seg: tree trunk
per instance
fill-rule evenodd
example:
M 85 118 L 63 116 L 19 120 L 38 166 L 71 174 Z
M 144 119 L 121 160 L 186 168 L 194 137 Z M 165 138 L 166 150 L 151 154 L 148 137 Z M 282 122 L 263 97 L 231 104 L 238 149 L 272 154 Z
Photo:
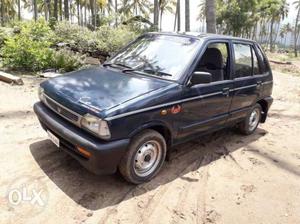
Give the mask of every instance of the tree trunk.
M 115 27 L 118 27 L 118 0 L 115 0 L 114 9 L 115 7 Z
M 185 31 L 188 32 L 190 31 L 190 5 L 189 0 L 185 0 Z
M 65 20 L 69 21 L 69 4 L 68 0 L 64 0 L 64 14 Z
M 176 31 L 176 26 L 178 14 L 178 8 L 176 5 L 176 8 L 174 20 L 174 31 Z
M 80 5 L 79 0 L 76 1 L 77 11 L 77 15 L 78 25 L 80 25 Z
M 48 7 L 48 12 L 49 20 L 52 16 L 51 7 L 51 0 L 49 0 L 47 2 L 48 4 L 47 9 Z
M 58 18 L 58 0 L 54 0 L 54 6 L 53 11 L 53 15 L 57 22 Z
M 205 11 L 206 15 L 206 19 L 207 33 L 216 33 L 216 15 L 215 0 L 206 0 L 206 7 Z
M 63 17 L 63 13 L 62 4 L 62 0 L 59 0 L 59 13 L 60 21 L 62 21 Z
M 274 24 L 274 17 L 272 17 L 270 27 L 270 37 L 269 35 L 270 43 L 270 51 L 273 52 L 274 52 L 273 36 Z
M 18 20 L 21 21 L 21 0 L 18 0 Z
M 48 5 L 47 0 L 44 0 L 44 8 L 45 20 L 48 21 Z
M 160 27 L 159 29 L 161 32 L 162 28 L 162 22 L 163 14 L 163 10 L 161 10 L 160 13 Z
M 153 22 L 156 30 L 157 28 L 158 30 L 159 16 L 159 4 L 158 0 L 154 0 L 154 22 Z
M 86 27 L 87 25 L 87 0 L 85 0 L 84 5 L 84 23 Z
M 33 12 L 34 20 L 37 21 L 38 14 L 37 9 L 37 0 L 33 0 L 33 4 L 32 2 L 33 6 Z
M 3 28 L 4 24 L 4 0 L 1 0 L 1 6 L 0 10 L 1 16 L 1 25 Z
M 295 57 L 298 57 L 297 47 L 297 43 L 298 35 L 297 36 L 298 30 L 298 25 L 300 14 L 300 7 L 299 7 L 296 19 L 294 31 L 294 51 Z
M 95 13 L 94 0 L 90 0 L 90 4 L 91 18 L 91 24 L 94 25 L 95 28 L 96 26 Z
M 177 0 L 177 10 L 176 8 L 177 12 L 177 31 L 180 31 L 181 29 L 181 11 L 180 13 L 181 9 L 180 0 Z

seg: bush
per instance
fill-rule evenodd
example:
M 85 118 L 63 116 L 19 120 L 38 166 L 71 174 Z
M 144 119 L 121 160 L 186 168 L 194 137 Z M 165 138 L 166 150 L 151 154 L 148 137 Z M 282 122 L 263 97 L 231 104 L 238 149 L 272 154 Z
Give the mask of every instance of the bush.
M 19 22 L 15 23 L 10 36 L 3 35 L 0 29 L 0 49 L 1 47 L 1 42 L 3 46 L 1 50 L 2 60 L 3 66 L 14 69 L 32 71 L 38 71 L 53 68 L 66 72 L 74 70 L 82 66 L 84 57 L 80 56 L 87 54 L 92 56 L 105 58 L 108 55 L 117 51 L 128 42 L 134 39 L 138 34 L 131 29 L 130 26 L 120 26 L 117 28 L 112 28 L 107 26 L 103 26 L 94 31 L 92 31 L 87 28 L 65 22 L 51 23 L 52 29 L 45 20 L 41 19 L 36 22 Z M 68 49 L 60 49 L 61 46 L 68 47 Z M 65 43 L 60 46 L 59 43 Z
M 93 54 L 93 52 L 101 52 L 104 56 L 111 52 L 114 52 L 118 50 L 128 42 L 134 39 L 137 35 L 135 32 L 131 31 L 129 27 L 125 26 L 121 26 L 117 28 L 112 28 L 107 26 L 103 26 L 94 31 L 88 29 L 77 25 L 64 22 L 61 22 L 56 25 L 54 32 L 55 32 L 55 42 L 57 43 L 62 42 L 70 46 L 72 49 L 82 53 L 86 53 Z
M 54 41 L 56 44 L 60 43 L 64 43 L 68 45 L 72 49 L 79 52 L 84 53 L 93 51 L 97 46 L 97 41 L 93 32 L 86 28 L 73 24 L 71 24 L 67 22 L 59 22 L 55 27 L 54 31 L 55 35 Z
M 53 55 L 53 51 L 50 47 L 52 43 L 51 42 L 52 33 L 50 28 L 44 20 L 40 20 L 37 22 L 30 22 L 20 23 L 19 26 L 14 28 L 14 30 L 19 30 L 14 35 L 6 40 L 2 50 L 3 61 L 3 65 L 13 69 L 25 70 L 32 71 L 36 71 L 48 68 L 51 64 L 52 59 Z
M 60 71 L 61 72 L 69 72 L 75 70 L 79 68 L 83 65 L 85 57 L 85 56 L 78 53 L 75 53 L 67 49 L 62 49 L 54 53 L 54 56 L 52 62 L 52 68 L 54 68 Z
M 94 37 L 98 40 L 97 44 L 97 48 L 101 51 L 108 53 L 115 52 L 125 45 L 127 43 L 131 41 L 136 38 L 137 34 L 132 31 L 126 26 L 121 26 L 117 28 L 112 28 L 105 26 L 107 27 L 100 27 L 96 32 L 96 37 Z

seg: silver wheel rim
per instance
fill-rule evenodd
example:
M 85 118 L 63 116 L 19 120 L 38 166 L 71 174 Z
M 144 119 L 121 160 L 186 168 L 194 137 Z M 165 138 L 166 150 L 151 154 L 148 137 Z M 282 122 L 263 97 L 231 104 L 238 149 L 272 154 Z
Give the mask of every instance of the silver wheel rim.
M 251 131 L 255 130 L 255 129 L 257 126 L 259 122 L 260 114 L 260 110 L 257 108 L 256 108 L 251 112 L 249 120 L 249 130 Z
M 134 162 L 134 168 L 135 174 L 141 177 L 144 177 L 149 175 L 150 174 L 155 171 L 159 164 L 161 156 L 162 150 L 161 146 L 158 141 L 152 140 L 148 141 L 141 146 L 137 151 L 135 155 Z

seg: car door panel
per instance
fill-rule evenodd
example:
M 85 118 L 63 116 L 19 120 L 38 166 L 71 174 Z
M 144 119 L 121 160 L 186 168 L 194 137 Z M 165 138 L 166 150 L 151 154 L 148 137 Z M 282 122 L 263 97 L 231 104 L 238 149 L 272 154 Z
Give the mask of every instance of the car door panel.
M 230 91 L 233 87 L 233 82 L 230 80 L 227 81 L 219 82 L 203 85 L 195 86 L 190 88 L 186 86 L 185 92 L 188 100 L 189 98 L 193 99 L 182 104 L 183 108 L 182 114 L 178 117 L 177 124 L 179 128 L 179 137 L 184 137 L 191 134 L 204 131 L 215 128 L 222 127 L 228 118 L 232 95 Z
M 238 43 L 234 43 L 234 45 L 243 45 L 243 47 L 247 47 L 251 53 L 250 61 L 252 61 L 250 69 L 243 70 L 243 69 L 239 70 L 242 66 L 239 64 L 235 64 L 235 67 L 238 67 L 235 76 L 238 76 L 234 80 L 234 87 L 232 90 L 233 94 L 232 103 L 230 109 L 230 116 L 229 121 L 232 121 L 236 119 L 244 118 L 247 114 L 251 108 L 259 99 L 263 86 L 262 80 L 259 76 L 253 75 L 253 46 L 250 44 Z M 242 77 L 245 73 L 245 71 L 249 73 L 249 76 Z M 244 73 L 239 73 L 241 71 Z

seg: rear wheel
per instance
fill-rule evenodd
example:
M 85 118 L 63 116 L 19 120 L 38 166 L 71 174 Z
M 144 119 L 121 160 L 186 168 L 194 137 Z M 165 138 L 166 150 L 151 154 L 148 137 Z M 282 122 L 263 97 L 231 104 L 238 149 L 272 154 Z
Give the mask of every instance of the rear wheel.
M 248 114 L 244 121 L 239 124 L 239 129 L 242 134 L 249 135 L 253 133 L 256 130 L 261 119 L 262 109 L 260 105 L 258 104 L 256 104 L 251 110 Z
M 125 155 L 122 159 L 119 165 L 119 170 L 123 177 L 128 181 L 135 184 L 139 184 L 150 180 L 158 173 L 162 166 L 165 159 L 166 155 L 167 148 L 165 139 L 161 134 L 156 131 L 148 129 L 144 131 L 137 135 L 133 138 L 129 147 Z

